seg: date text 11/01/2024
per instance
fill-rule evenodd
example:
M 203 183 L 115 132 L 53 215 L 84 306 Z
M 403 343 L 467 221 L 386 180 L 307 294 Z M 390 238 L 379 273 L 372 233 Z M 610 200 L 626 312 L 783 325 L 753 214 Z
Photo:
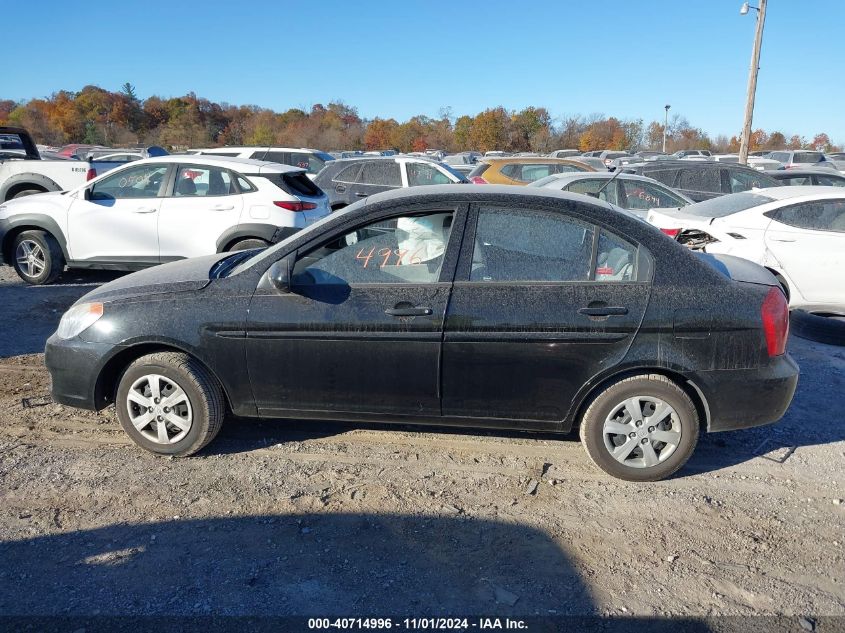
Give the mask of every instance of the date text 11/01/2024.
M 505 618 L 406 618 L 401 619 L 381 618 L 309 618 L 308 625 L 309 630 L 333 629 L 350 630 L 373 629 L 441 630 L 524 630 L 528 628 L 527 624 L 524 620 Z

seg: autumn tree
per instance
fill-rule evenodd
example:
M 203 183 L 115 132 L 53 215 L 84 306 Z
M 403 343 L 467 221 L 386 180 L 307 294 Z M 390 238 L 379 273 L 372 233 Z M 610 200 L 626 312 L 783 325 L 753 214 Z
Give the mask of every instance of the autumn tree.
M 366 129 L 364 136 L 364 144 L 367 150 L 373 150 L 390 149 L 391 136 L 394 129 L 398 127 L 398 123 L 393 119 L 386 119 L 375 118 L 369 124 Z
M 473 121 L 470 136 L 470 143 L 472 147 L 482 152 L 508 148 L 510 115 L 501 107 L 488 109 L 476 116 Z

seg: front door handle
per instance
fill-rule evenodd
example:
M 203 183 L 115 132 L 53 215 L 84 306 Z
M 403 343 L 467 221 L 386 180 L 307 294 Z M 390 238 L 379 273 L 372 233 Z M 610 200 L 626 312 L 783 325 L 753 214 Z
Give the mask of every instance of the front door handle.
M 578 310 L 579 313 L 592 317 L 621 316 L 628 314 L 628 308 L 620 306 L 602 306 L 600 307 L 586 307 Z
M 773 237 L 769 238 L 773 241 L 778 242 L 782 242 L 789 243 L 797 241 L 795 240 L 797 239 L 783 238 L 776 238 Z
M 357 197 L 361 197 L 363 198 L 368 197 L 369 194 L 364 192 L 355 192 L 355 194 Z
M 385 309 L 385 313 L 389 315 L 398 317 L 421 316 L 427 316 L 433 313 L 432 309 L 428 307 L 397 307 L 393 308 Z
M 139 207 L 133 210 L 134 213 L 143 214 L 154 213 L 157 209 L 154 207 Z

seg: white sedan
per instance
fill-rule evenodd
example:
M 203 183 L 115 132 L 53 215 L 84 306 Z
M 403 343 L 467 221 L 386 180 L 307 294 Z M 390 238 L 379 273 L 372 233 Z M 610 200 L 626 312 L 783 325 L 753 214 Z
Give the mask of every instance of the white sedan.
M 651 210 L 646 217 L 648 221 L 690 248 L 711 253 L 728 254 L 751 260 L 768 268 L 777 276 L 784 288 L 791 308 L 801 308 L 809 311 L 845 314 L 845 283 L 842 272 L 845 267 L 845 191 L 839 187 L 798 186 L 760 189 L 723 196 L 675 210 Z

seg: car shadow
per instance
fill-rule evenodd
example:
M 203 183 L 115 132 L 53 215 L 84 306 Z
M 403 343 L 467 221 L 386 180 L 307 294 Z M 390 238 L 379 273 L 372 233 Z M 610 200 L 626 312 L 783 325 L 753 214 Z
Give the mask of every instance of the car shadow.
M 0 577 L 0 614 L 24 616 L 208 615 L 277 615 L 357 617 L 486 615 L 491 616 L 593 614 L 591 595 L 567 555 L 547 533 L 522 525 L 473 518 L 392 514 L 278 514 L 227 518 L 180 519 L 134 525 L 120 525 L 0 542 L 0 560 L 5 561 Z
M 569 441 L 578 441 L 577 434 L 566 434 L 544 433 L 514 430 L 497 430 L 467 427 L 451 427 L 431 425 L 354 422 L 325 420 L 279 419 L 257 419 L 233 417 L 227 417 L 218 436 L 199 454 L 206 455 L 247 453 L 254 450 L 282 443 L 307 441 L 342 435 L 352 430 L 365 430 L 426 433 L 432 433 L 446 437 L 451 435 L 492 437 L 506 439 Z

